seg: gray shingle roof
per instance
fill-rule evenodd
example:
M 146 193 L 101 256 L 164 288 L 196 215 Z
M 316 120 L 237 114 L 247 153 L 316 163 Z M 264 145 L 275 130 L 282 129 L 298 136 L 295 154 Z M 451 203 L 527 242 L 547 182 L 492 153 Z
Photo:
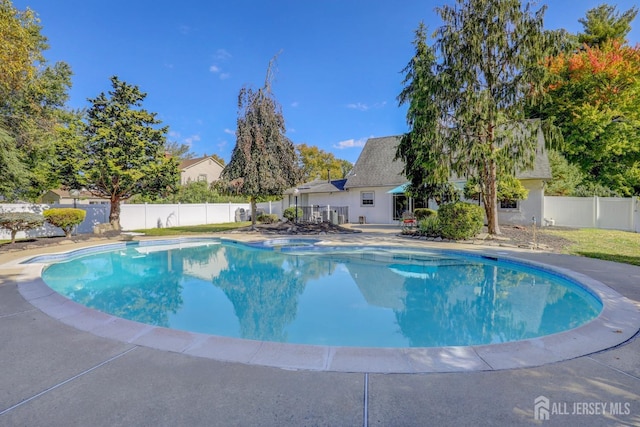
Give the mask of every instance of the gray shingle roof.
M 536 156 L 533 168 L 528 170 L 517 171 L 515 176 L 519 179 L 551 179 L 552 177 L 551 169 L 545 145 L 544 138 L 541 131 L 538 134 L 538 146 L 536 150 Z
M 320 179 L 306 183 L 302 184 L 296 187 L 299 191 L 299 193 L 329 193 L 333 192 L 344 191 L 344 185 L 347 179 L 336 180 L 332 180 L 330 183 L 326 180 L 318 180 Z M 291 188 L 284 192 L 284 194 L 293 194 L 295 188 Z
M 404 163 L 400 160 L 394 160 L 397 146 L 400 141 L 400 136 L 392 136 L 390 137 L 372 138 L 367 141 L 346 182 L 345 189 L 359 187 L 397 186 L 408 181 L 403 173 Z M 516 177 L 520 179 L 552 179 L 551 170 L 547 154 L 544 148 L 544 138 L 540 132 L 536 158 L 533 169 L 516 172 Z
M 403 173 L 404 164 L 400 160 L 394 161 L 397 146 L 400 141 L 400 136 L 392 136 L 388 137 L 370 138 L 366 143 L 349 176 L 344 188 L 365 187 L 390 186 L 396 186 L 405 183 L 407 180 Z

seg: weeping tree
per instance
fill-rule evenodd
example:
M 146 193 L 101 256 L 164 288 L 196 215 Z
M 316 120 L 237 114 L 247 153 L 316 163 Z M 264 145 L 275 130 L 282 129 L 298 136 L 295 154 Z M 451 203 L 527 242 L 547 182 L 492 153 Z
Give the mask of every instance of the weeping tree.
M 282 195 L 285 190 L 297 184 L 301 176 L 294 144 L 285 134 L 285 123 L 280 107 L 271 90 L 275 57 L 269 63 L 264 86 L 256 90 L 246 87 L 241 88 L 238 98 L 238 112 L 236 142 L 231 159 L 222 172 L 223 179 L 233 182 L 237 193 L 250 197 L 252 228 L 256 224 L 256 200 L 262 197 Z
M 402 137 L 395 156 L 405 162 L 405 174 L 411 182 L 412 191 L 417 191 L 421 186 L 440 185 L 448 181 L 452 174 L 476 178 L 482 196 L 490 234 L 500 234 L 497 212 L 497 178 L 498 172 L 513 175 L 517 169 L 532 168 L 538 141 L 538 131 L 544 123 L 525 119 L 525 106 L 542 96 L 547 78 L 544 62 L 552 46 L 557 45 L 562 34 L 542 31 L 544 8 L 532 13 L 530 5 L 522 6 L 519 0 L 456 0 L 455 5 L 438 8 L 443 24 L 436 32 L 434 46 L 428 46 L 425 26 L 421 23 L 415 33 L 415 54 L 404 70 L 404 88 L 398 98 L 400 104 L 408 104 L 407 119 L 410 130 Z

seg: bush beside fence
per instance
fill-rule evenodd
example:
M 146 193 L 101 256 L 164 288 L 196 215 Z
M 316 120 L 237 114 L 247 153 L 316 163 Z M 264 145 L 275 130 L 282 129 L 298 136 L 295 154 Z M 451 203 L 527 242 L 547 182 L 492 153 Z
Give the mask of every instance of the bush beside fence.
M 224 223 L 236 221 L 236 212 L 240 209 L 250 212 L 250 203 L 205 203 L 203 204 L 121 204 L 121 227 L 124 231 L 139 229 Z M 75 229 L 74 234 L 81 234 L 92 233 L 95 225 L 108 223 L 110 207 L 107 203 L 98 205 L 77 205 L 76 207 L 87 212 L 86 219 Z M 0 212 L 30 212 L 42 214 L 44 210 L 51 208 L 70 208 L 74 205 L 20 204 L 0 204 Z M 46 224 L 41 227 L 31 230 L 18 233 L 17 238 L 64 236 L 62 229 Z M 282 202 L 265 202 L 257 204 L 257 208 L 267 214 L 274 214 L 282 218 Z M 0 229 L 0 239 L 6 240 L 10 238 L 10 231 Z

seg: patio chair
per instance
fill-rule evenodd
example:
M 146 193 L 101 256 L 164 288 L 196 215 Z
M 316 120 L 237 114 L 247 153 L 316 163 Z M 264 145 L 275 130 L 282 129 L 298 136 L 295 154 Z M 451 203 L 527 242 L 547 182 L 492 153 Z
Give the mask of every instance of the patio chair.
M 404 211 L 402 215 L 401 225 L 403 229 L 411 229 L 417 226 L 417 221 L 413 213 L 408 211 Z

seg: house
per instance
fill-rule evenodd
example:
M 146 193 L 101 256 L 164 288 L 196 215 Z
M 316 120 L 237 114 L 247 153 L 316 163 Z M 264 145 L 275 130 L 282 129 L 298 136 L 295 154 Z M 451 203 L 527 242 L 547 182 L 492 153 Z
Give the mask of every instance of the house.
M 39 199 L 41 203 L 53 205 L 83 205 L 106 204 L 110 203 L 109 199 L 107 199 L 96 196 L 85 190 L 70 190 L 72 191 L 57 189 L 46 191 L 46 193 Z
M 401 160 L 394 160 L 400 136 L 373 138 L 368 140 L 347 179 L 335 181 L 314 181 L 297 187 L 298 195 L 293 192 L 297 189 L 290 189 L 285 192 L 284 205 L 292 206 L 296 196 L 300 206 L 328 205 L 333 206 L 348 206 L 348 221 L 381 224 L 394 224 L 400 220 L 404 211 L 424 207 L 436 208 L 434 201 L 426 201 L 410 198 L 404 192 L 404 187 L 408 181 L 403 172 L 404 166 Z M 504 224 L 530 224 L 535 216 L 537 225 L 542 223 L 544 196 L 544 183 L 552 177 L 551 170 L 546 152 L 541 148 L 537 153 L 534 167 L 530 170 L 520 171 L 515 175 L 529 192 L 528 199 L 498 205 L 499 223 Z M 464 179 L 452 179 L 453 184 L 461 190 L 464 186 Z M 543 148 L 544 140 L 540 133 L 539 146 Z
M 224 166 L 210 155 L 198 158 L 185 160 L 179 164 L 179 168 L 181 175 L 181 184 L 184 185 L 190 182 L 204 181 L 210 184 L 220 179 L 220 176 Z

